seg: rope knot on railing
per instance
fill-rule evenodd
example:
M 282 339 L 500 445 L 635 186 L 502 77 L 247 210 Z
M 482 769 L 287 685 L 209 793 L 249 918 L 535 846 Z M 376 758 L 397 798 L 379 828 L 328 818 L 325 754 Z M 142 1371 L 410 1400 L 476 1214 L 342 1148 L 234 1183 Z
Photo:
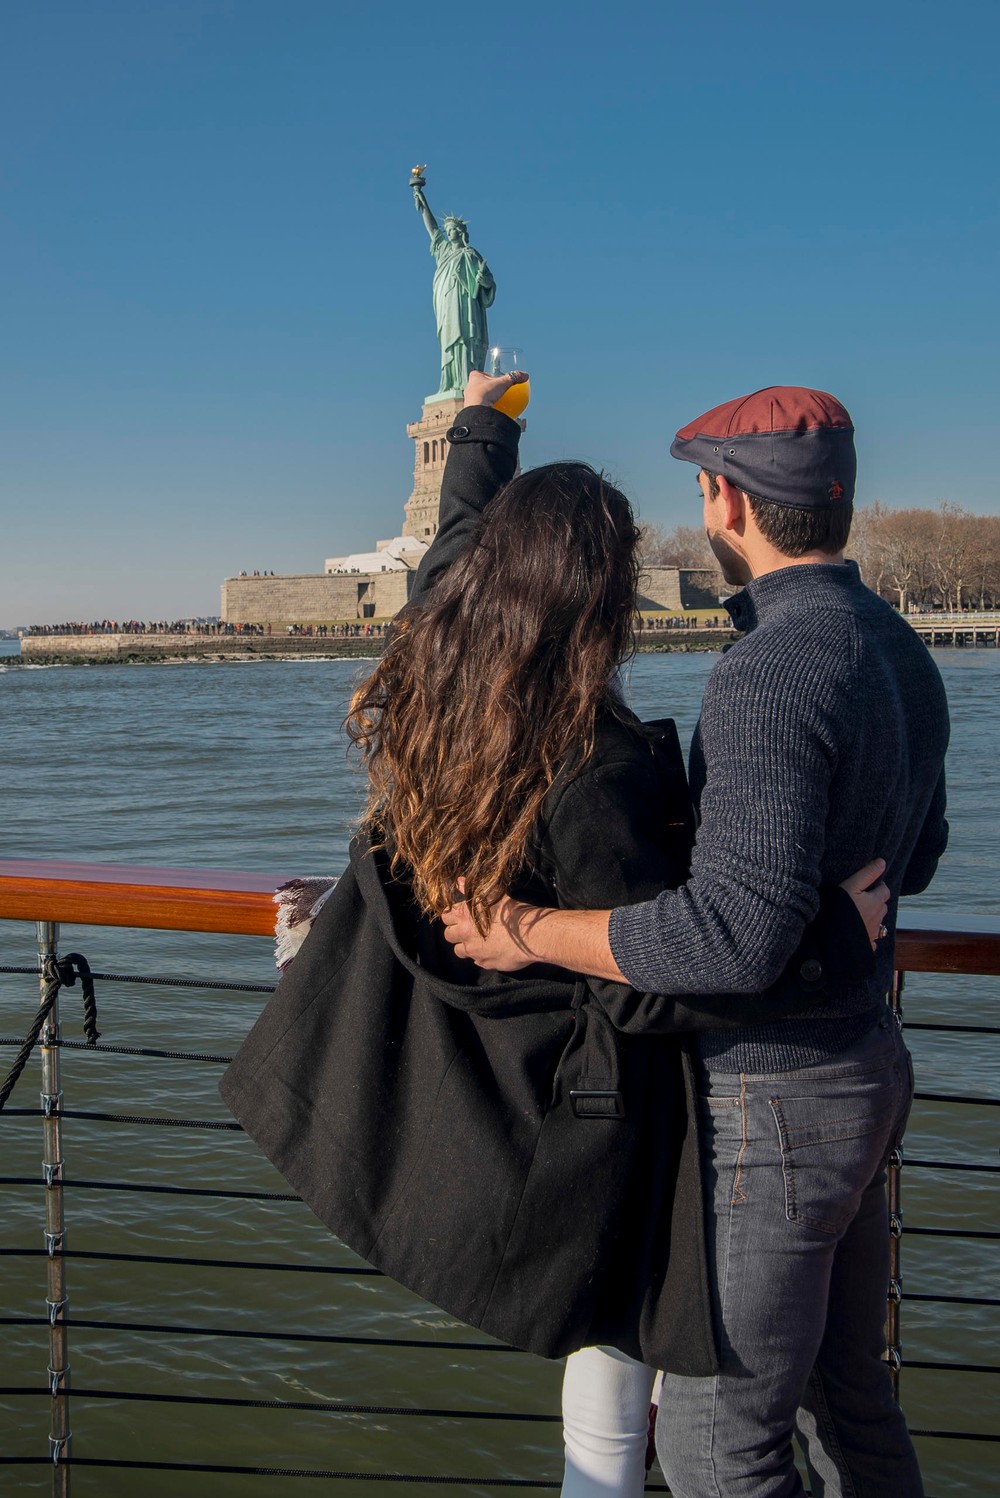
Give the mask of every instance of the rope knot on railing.
M 43 980 L 39 1006 L 29 1032 L 0 1088 L 0 1112 L 4 1108 L 31 1055 L 54 1008 L 61 988 L 74 986 L 78 977 L 80 981 L 85 1039 L 88 1045 L 95 1046 L 101 1033 L 96 1026 L 97 1017 L 95 985 L 89 963 L 81 953 L 70 953 L 60 957 L 49 955 L 43 961 L 41 975 Z
M 60 957 L 48 956 L 43 965 L 43 974 L 47 982 L 54 983 L 58 986 L 73 987 L 78 976 L 80 980 L 85 1040 L 90 1045 L 96 1045 L 101 1033 L 96 1027 L 97 1015 L 95 985 L 89 962 L 81 953 L 72 952 Z

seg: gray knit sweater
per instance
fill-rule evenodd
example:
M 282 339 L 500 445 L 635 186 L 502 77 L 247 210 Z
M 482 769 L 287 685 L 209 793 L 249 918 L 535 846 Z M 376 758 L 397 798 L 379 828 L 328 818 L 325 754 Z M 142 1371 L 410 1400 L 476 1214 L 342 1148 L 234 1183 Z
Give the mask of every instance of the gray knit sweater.
M 614 910 L 609 930 L 612 952 L 622 972 L 637 989 L 666 993 L 793 993 L 782 974 L 817 906 L 819 885 L 836 884 L 875 855 L 887 859 L 893 924 L 897 897 L 926 888 L 947 842 L 943 762 L 948 739 L 947 707 L 941 679 L 925 646 L 904 619 L 863 585 L 855 563 L 794 565 L 758 577 L 727 604 L 743 637 L 722 657 L 710 675 L 691 752 L 690 775 L 700 821 L 689 883 L 650 902 Z M 884 940 L 873 977 L 837 988 L 820 1003 L 800 999 L 793 1018 L 759 1026 L 700 1035 L 699 1051 L 715 1070 L 766 1073 L 817 1064 L 850 1045 L 870 1026 L 892 980 L 892 943 Z

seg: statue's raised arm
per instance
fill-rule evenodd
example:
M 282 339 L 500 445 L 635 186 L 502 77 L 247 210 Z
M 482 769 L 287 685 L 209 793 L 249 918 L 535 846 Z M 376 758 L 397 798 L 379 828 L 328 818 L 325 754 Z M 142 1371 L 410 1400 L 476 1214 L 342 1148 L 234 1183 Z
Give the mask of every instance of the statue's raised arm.
M 492 305 L 495 295 L 495 281 L 483 257 L 469 245 L 465 220 L 449 215 L 440 227 L 430 210 L 424 192 L 426 167 L 414 167 L 410 179 L 416 208 L 420 212 L 431 241 L 430 249 L 436 263 L 433 287 L 433 301 L 441 354 L 441 379 L 437 397 L 461 396 L 471 370 L 483 368 L 489 340 L 486 311 Z
M 422 174 L 426 167 L 414 167 L 411 172 L 410 184 L 413 191 L 415 206 L 421 214 L 429 235 L 433 239 L 435 233 L 439 232 L 439 227 L 430 209 L 424 193 L 425 180 Z

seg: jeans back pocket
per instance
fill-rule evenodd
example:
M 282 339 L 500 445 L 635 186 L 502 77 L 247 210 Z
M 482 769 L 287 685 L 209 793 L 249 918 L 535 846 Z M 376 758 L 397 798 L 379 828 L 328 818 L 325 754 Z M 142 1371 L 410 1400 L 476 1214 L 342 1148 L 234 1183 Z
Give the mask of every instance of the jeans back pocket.
M 894 1067 L 833 1090 L 806 1097 L 771 1097 L 769 1104 L 777 1129 L 784 1181 L 787 1220 L 834 1236 L 843 1233 L 857 1211 L 863 1194 L 883 1166 L 895 1132 L 898 1087 Z

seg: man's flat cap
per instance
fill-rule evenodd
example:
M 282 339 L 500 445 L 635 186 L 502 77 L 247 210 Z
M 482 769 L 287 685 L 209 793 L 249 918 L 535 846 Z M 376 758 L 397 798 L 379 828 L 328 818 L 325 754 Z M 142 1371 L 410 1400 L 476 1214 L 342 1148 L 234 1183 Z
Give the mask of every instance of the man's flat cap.
M 845 407 L 830 394 L 802 387 L 769 387 L 718 406 L 681 428 L 670 448 L 671 454 L 718 475 L 757 498 L 796 508 L 822 508 L 853 501 L 857 467 L 853 424 Z

